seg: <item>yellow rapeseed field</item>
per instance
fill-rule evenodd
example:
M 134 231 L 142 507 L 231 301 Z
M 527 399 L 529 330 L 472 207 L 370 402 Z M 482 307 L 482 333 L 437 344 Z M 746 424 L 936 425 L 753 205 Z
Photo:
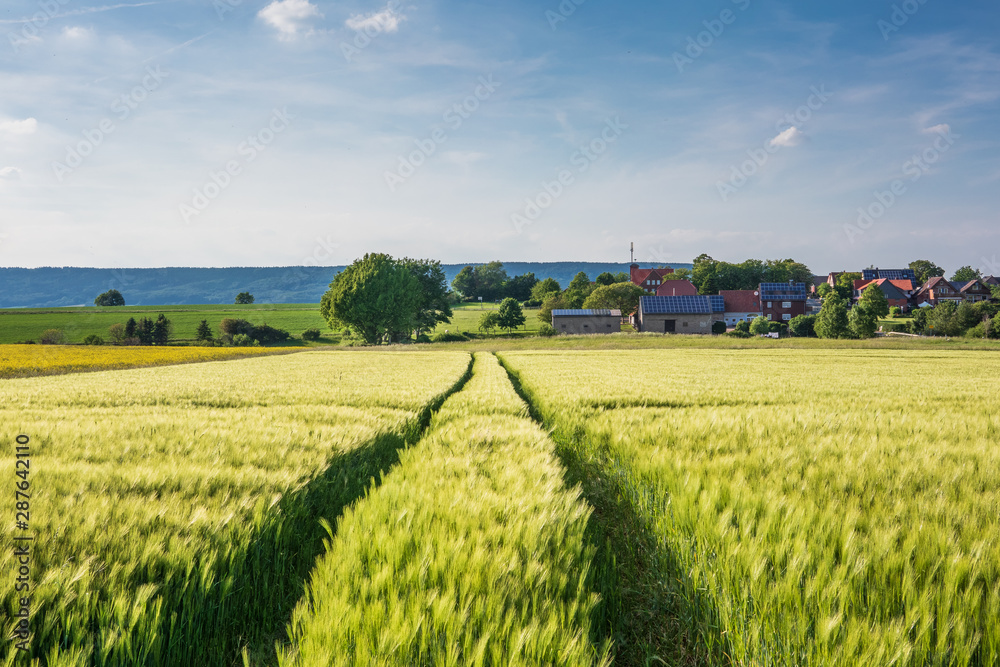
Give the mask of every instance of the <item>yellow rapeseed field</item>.
M 11 378 L 58 374 L 97 370 L 113 370 L 194 362 L 222 360 L 275 353 L 274 349 L 256 348 L 185 347 L 98 346 L 66 345 L 32 345 L 8 344 L 0 346 L 0 378 Z

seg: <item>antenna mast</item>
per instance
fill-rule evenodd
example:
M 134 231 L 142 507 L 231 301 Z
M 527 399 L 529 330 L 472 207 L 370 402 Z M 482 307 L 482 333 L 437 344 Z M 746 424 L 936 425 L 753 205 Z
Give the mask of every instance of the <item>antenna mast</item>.
M 630 242 L 630 259 L 631 259 L 630 263 L 634 263 L 634 242 Z

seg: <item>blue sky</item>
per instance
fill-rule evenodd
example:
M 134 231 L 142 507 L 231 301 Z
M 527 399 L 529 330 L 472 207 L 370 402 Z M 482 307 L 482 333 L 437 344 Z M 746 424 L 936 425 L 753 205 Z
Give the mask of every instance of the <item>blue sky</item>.
M 0 25 L 0 265 L 131 267 L 344 264 L 370 250 L 457 262 L 497 259 L 627 261 L 630 241 L 642 261 L 688 262 L 703 251 L 723 260 L 794 257 L 820 272 L 931 259 L 951 270 L 965 264 L 1000 274 L 1000 250 L 1000 12 L 994 2 L 926 0 L 813 3 L 743 0 L 614 3 L 598 0 L 507 2 L 264 0 L 4 0 Z

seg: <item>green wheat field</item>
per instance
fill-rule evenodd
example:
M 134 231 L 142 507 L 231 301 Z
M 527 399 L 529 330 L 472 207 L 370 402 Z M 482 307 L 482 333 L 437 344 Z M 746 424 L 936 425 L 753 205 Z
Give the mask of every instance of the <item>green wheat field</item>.
M 146 368 L 0 380 L 3 485 L 0 608 L 5 627 L 0 663 L 12 665 L 217 666 L 421 665 L 1000 666 L 1000 357 L 991 349 L 815 347 L 567 349 L 539 342 L 538 349 L 447 346 L 317 351 Z M 14 644 L 22 593 L 15 592 L 15 536 L 32 534 L 30 568 L 30 637 L 23 652 Z M 30 481 L 30 529 L 15 528 L 15 482 Z M 14 477 L 17 435 L 30 439 L 30 475 Z

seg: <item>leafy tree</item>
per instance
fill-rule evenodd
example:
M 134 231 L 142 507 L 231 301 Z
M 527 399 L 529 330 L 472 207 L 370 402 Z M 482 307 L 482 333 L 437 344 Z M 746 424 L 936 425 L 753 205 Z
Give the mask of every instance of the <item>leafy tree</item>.
M 475 267 L 475 281 L 479 293 L 473 296 L 482 296 L 485 301 L 493 301 L 502 296 L 504 285 L 508 280 L 508 276 L 506 272 L 503 268 L 502 262 L 494 261 L 486 264 Z
M 841 298 L 848 302 L 852 301 L 854 288 L 853 286 L 854 280 L 862 280 L 862 274 L 857 272 L 845 272 L 838 276 L 836 280 L 835 289 Z
M 290 333 L 284 330 L 273 327 L 266 324 L 255 325 L 250 336 L 255 340 L 262 344 L 269 344 L 284 341 L 290 338 Z
M 847 301 L 836 292 L 831 292 L 823 301 L 822 307 L 815 323 L 815 330 L 818 337 L 826 339 L 845 338 L 849 333 L 849 325 L 847 311 Z
M 449 323 L 454 314 L 448 301 L 448 290 L 445 275 L 439 261 L 429 260 L 419 260 L 404 258 L 399 263 L 412 274 L 419 286 L 418 293 L 419 299 L 415 319 L 416 328 L 418 337 L 423 331 L 431 331 L 436 328 L 439 323 Z M 408 335 L 408 332 L 402 331 L 393 333 Z
M 788 328 L 791 335 L 797 337 L 816 337 L 815 328 L 817 317 L 813 315 L 798 315 L 790 320 Z
M 103 345 L 104 341 L 99 335 L 93 334 L 89 334 L 82 340 L 83 344 L 88 345 Z
M 913 270 L 919 283 L 925 283 L 931 278 L 945 275 L 945 270 L 928 260 L 916 260 L 907 266 Z
M 317 328 L 310 328 L 302 332 L 301 336 L 304 341 L 316 341 L 320 338 L 321 334 L 320 330 Z
M 864 339 L 873 337 L 877 329 L 877 318 L 873 312 L 862 306 L 861 307 L 860 303 L 850 310 L 848 318 L 850 335 L 855 338 Z
M 538 329 L 538 335 L 544 337 L 549 337 L 554 336 L 558 333 L 551 324 L 547 323 L 542 323 Z
M 196 335 L 196 339 L 199 341 L 203 341 L 212 340 L 213 334 L 211 327 L 206 320 L 202 320 L 197 328 Z
M 526 301 L 532 298 L 532 290 L 539 281 L 533 273 L 529 272 L 511 278 L 504 283 L 502 292 L 505 297 L 510 297 L 520 301 Z
M 723 321 L 715 321 L 712 325 L 712 333 L 718 335 L 725 334 L 727 330 L 727 324 Z
M 485 333 L 490 334 L 500 326 L 498 311 L 489 310 L 491 311 L 486 311 L 481 314 L 478 325 L 479 330 Z
M 138 338 L 141 345 L 152 345 L 154 338 L 154 330 L 155 324 L 153 320 L 147 317 L 143 317 L 138 323 L 136 331 L 136 337 Z
M 567 308 L 576 309 L 581 308 L 585 300 L 595 289 L 585 272 L 579 272 L 574 277 L 565 292 L 564 296 Z
M 238 294 L 235 299 L 235 304 L 240 305 L 246 305 L 253 304 L 255 300 L 254 296 L 250 293 L 245 291 Z
M 979 324 L 983 319 L 973 304 L 968 302 L 963 302 L 957 307 L 955 315 L 957 328 L 959 329 L 959 333 L 963 332 Z
M 595 282 L 598 286 L 606 286 L 611 285 L 617 282 L 615 275 L 609 272 L 603 272 L 596 277 Z
M 546 278 L 533 286 L 531 293 L 531 299 L 538 301 L 544 301 L 551 293 L 559 293 L 562 291 L 561 287 L 557 281 L 551 278 Z
M 692 276 L 692 270 L 685 267 L 675 268 L 674 272 L 664 277 L 665 280 L 691 280 Z M 627 275 L 625 280 L 631 280 Z
M 525 323 L 525 317 L 520 304 L 516 299 L 509 297 L 502 301 L 497 312 L 498 316 L 497 322 L 500 327 L 507 330 L 508 334 Z
M 453 280 L 451 284 L 453 290 L 468 298 L 475 297 L 476 287 L 476 281 L 475 272 L 472 266 L 464 266 Z
M 219 330 L 224 334 L 230 336 L 235 336 L 240 334 L 252 336 L 254 328 L 253 324 L 247 320 L 236 318 L 224 318 L 219 325 Z
M 758 316 L 750 323 L 749 330 L 751 334 L 759 336 L 770 332 L 770 321 L 762 316 Z
M 916 308 L 913 312 L 913 320 L 911 324 L 913 329 L 912 333 L 920 335 L 928 332 L 927 325 L 928 327 L 929 311 L 931 309 L 923 308 Z
M 552 318 L 552 311 L 558 309 L 564 309 L 568 308 L 562 293 L 551 293 L 543 302 L 541 306 L 537 318 L 543 322 L 547 322 L 551 324 Z
M 125 306 L 125 301 L 121 293 L 118 290 L 112 289 L 101 294 L 95 298 L 94 302 L 95 306 L 108 307 Z
M 989 285 L 990 289 L 992 293 L 992 298 L 1000 301 L 1000 285 Z
M 835 290 L 829 283 L 822 283 L 817 286 L 817 295 L 822 299 Z
M 877 320 L 879 318 L 886 318 L 889 314 L 889 307 L 888 300 L 880 287 L 876 283 L 871 283 L 864 289 L 857 305 L 865 310 Z
M 718 290 L 716 283 L 716 276 L 718 269 L 718 262 L 708 255 L 703 253 L 694 259 L 691 279 L 697 288 L 699 294 L 715 294 Z
M 623 316 L 627 316 L 633 313 L 638 309 L 640 298 L 646 292 L 640 287 L 630 282 L 616 283 L 597 287 L 587 298 L 583 304 L 583 308 L 592 309 L 605 309 L 620 310 Z
M 961 327 L 957 315 L 958 307 L 954 302 L 946 301 L 940 303 L 931 309 L 927 317 L 927 328 L 932 336 L 955 336 L 961 334 Z
M 961 282 L 966 283 L 973 280 L 977 280 L 982 278 L 982 273 L 978 270 L 974 269 L 970 266 L 966 265 L 957 270 L 950 280 L 954 282 Z
M 371 253 L 354 262 L 335 277 L 326 293 L 322 297 L 320 311 L 332 329 L 347 326 L 368 344 L 378 344 L 393 332 L 412 330 L 416 324 L 417 312 L 420 305 L 420 284 L 409 269 L 388 255 Z
M 750 323 L 744 320 L 740 320 L 734 327 L 734 333 L 746 334 L 749 335 L 750 333 Z
M 902 317 L 902 308 L 898 306 L 892 306 L 889 310 L 889 316 L 893 318 L 897 318 Z
M 120 323 L 115 323 L 110 326 L 108 332 L 109 338 L 113 344 L 120 345 L 126 339 L 124 325 Z
M 138 328 L 138 323 L 134 318 L 130 317 L 128 321 L 125 323 L 124 330 L 124 337 L 127 339 L 131 339 L 136 337 Z

